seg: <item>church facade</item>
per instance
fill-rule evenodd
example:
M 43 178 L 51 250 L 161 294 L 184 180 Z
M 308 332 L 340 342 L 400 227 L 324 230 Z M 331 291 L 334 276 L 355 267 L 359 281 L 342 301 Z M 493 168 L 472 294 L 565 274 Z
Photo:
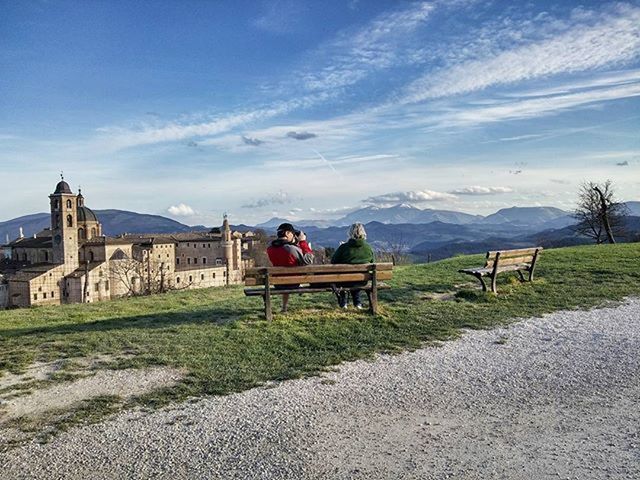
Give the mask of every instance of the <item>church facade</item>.
M 226 215 L 221 229 L 202 232 L 150 235 L 122 235 L 114 238 L 102 235 L 102 226 L 93 211 L 86 207 L 82 193 L 74 194 L 63 178 L 49 197 L 51 226 L 31 238 L 21 236 L 3 247 L 4 258 L 0 272 L 0 307 L 19 307 L 71 303 L 87 303 L 109 300 L 117 297 L 165 292 L 170 290 L 200 288 L 237 284 L 243 282 L 245 262 L 242 257 L 242 234 L 231 231 Z

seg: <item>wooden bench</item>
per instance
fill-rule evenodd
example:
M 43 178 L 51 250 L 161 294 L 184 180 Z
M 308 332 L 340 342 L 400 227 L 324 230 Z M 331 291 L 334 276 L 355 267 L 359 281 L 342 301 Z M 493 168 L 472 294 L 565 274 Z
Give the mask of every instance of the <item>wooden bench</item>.
M 528 281 L 532 281 L 535 267 L 538 256 L 543 249 L 542 247 L 534 247 L 530 248 L 510 250 L 494 251 L 487 252 L 486 259 L 484 267 L 468 269 L 462 269 L 458 272 L 475 276 L 481 282 L 483 291 L 487 292 L 487 287 L 482 277 L 489 277 L 491 280 L 491 291 L 497 294 L 496 282 L 496 278 L 499 273 L 506 272 L 518 272 L 521 281 L 526 281 L 523 272 L 528 272 Z
M 267 320 L 272 320 L 271 295 L 314 293 L 319 292 L 331 292 L 335 293 L 353 288 L 358 288 L 366 292 L 369 299 L 370 311 L 373 315 L 377 313 L 377 290 L 391 288 L 380 281 L 392 279 L 392 263 L 373 263 L 371 264 L 349 265 L 342 264 L 330 265 L 313 265 L 294 267 L 260 267 L 248 269 L 245 275 L 245 286 L 254 288 L 245 288 L 244 293 L 248 296 L 262 296 L 264 301 L 265 316 Z M 345 282 L 368 282 L 366 286 L 358 287 L 340 286 Z

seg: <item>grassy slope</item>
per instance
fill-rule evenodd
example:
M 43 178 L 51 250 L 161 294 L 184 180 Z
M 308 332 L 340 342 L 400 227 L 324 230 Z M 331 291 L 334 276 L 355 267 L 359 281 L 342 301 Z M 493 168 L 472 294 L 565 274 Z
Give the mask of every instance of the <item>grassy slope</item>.
M 123 357 L 103 366 L 107 368 L 141 367 L 151 365 L 170 365 L 190 372 L 185 382 L 175 387 L 137 400 L 149 404 L 182 399 L 190 395 L 221 394 L 246 389 L 268 381 L 297 377 L 316 372 L 342 361 L 364 357 L 376 352 L 416 347 L 425 342 L 453 338 L 464 328 L 485 328 L 514 319 L 564 309 L 589 307 L 640 293 L 640 243 L 610 246 L 576 247 L 543 252 L 534 284 L 520 284 L 507 274 L 499 277 L 499 297 L 478 292 L 475 279 L 457 273 L 457 269 L 482 264 L 482 256 L 460 257 L 432 264 L 400 267 L 395 270 L 392 290 L 381 293 L 381 314 L 374 318 L 365 313 L 336 310 L 334 299 L 328 294 L 293 296 L 288 315 L 277 314 L 272 323 L 261 320 L 261 302 L 259 298 L 245 298 L 240 287 L 198 290 L 95 304 L 0 311 L 0 371 L 19 372 L 36 360 L 45 361 L 77 358 L 104 354 Z M 429 299 L 436 292 L 458 292 L 451 301 Z

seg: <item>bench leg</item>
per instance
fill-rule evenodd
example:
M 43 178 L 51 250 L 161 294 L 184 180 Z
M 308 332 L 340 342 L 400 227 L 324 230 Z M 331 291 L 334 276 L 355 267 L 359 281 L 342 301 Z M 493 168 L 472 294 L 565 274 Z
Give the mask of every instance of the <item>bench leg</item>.
M 497 288 L 496 283 L 497 275 L 492 275 L 491 280 L 491 291 L 495 294 L 497 294 Z
M 482 287 L 482 291 L 485 292 L 487 291 L 487 287 L 485 282 L 482 276 L 483 275 L 475 275 L 476 277 L 480 282 Z
M 267 289 L 263 298 L 264 299 L 265 315 L 265 319 L 268 321 L 272 321 L 273 318 L 272 315 L 271 298 L 270 291 Z
M 517 270 L 518 276 L 519 274 L 520 280 L 521 282 L 525 282 L 526 281 L 524 276 L 521 270 Z
M 289 294 L 283 294 L 282 297 L 282 311 L 283 313 L 287 312 L 289 298 Z

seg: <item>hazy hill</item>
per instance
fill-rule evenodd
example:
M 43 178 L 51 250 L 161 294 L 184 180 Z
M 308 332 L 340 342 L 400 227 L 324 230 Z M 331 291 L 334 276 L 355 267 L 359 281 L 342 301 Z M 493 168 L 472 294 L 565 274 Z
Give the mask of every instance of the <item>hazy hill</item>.
M 543 224 L 547 222 L 555 220 L 562 217 L 567 217 L 570 213 L 554 207 L 513 207 L 502 209 L 495 213 L 484 218 L 481 223 L 497 224 L 508 223 L 519 225 L 528 225 L 530 226 Z
M 184 232 L 203 229 L 207 227 L 191 227 L 171 219 L 157 215 L 143 214 L 127 211 L 111 209 L 107 210 L 93 210 L 102 225 L 104 235 L 114 236 L 124 233 L 161 233 Z M 0 243 L 5 243 L 7 234 L 12 241 L 19 236 L 19 228 L 23 226 L 24 236 L 30 236 L 50 226 L 50 213 L 39 213 L 21 217 L 0 223 Z

